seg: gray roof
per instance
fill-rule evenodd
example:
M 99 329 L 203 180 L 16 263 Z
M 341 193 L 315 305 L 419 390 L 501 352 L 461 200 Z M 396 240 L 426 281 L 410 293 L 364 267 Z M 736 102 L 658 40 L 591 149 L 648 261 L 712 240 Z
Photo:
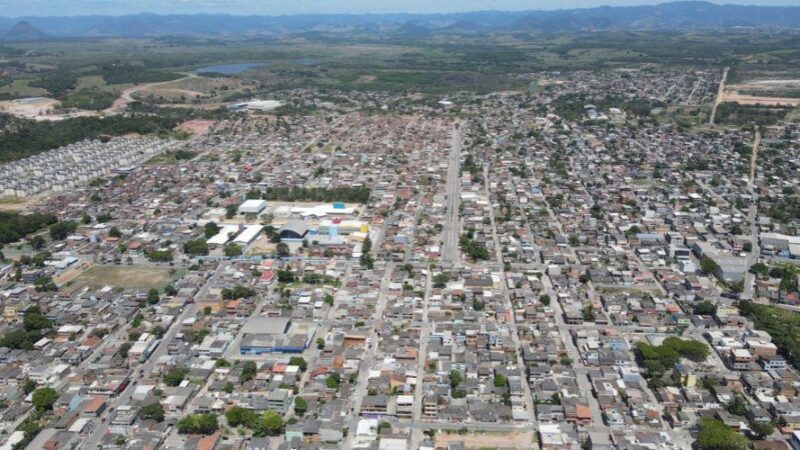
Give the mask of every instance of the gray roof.
M 297 219 L 290 220 L 280 228 L 280 233 L 282 234 L 286 232 L 294 233 L 300 236 L 305 235 L 308 231 L 308 225 L 305 221 Z

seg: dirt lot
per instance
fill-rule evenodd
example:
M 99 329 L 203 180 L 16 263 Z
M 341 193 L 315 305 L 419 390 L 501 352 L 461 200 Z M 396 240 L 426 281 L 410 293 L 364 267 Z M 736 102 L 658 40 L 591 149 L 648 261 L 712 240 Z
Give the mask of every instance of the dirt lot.
M 41 199 L 40 197 L 24 198 L 4 197 L 0 197 L 0 211 L 23 211 L 29 208 L 35 204 Z
M 196 119 L 189 121 L 182 124 L 177 128 L 187 131 L 195 135 L 205 134 L 208 130 L 214 123 L 214 121 L 210 120 Z
M 32 98 L 19 99 L 0 102 L 0 111 L 14 116 L 30 118 L 45 114 L 59 104 L 59 101 L 51 98 L 41 97 L 34 97 Z
M 143 266 L 93 266 L 78 277 L 78 281 L 83 281 L 93 288 L 100 288 L 107 285 L 128 289 L 142 289 L 159 288 L 165 284 L 170 278 L 170 269 L 165 267 Z
M 774 106 L 800 106 L 800 98 L 794 97 L 781 97 L 781 92 L 794 91 L 800 89 L 800 80 L 758 80 L 735 84 L 726 85 L 722 98 L 722 102 L 737 102 L 744 105 L 760 104 Z M 763 95 L 750 95 L 746 92 L 754 92 L 763 93 Z
M 450 434 L 442 433 L 437 433 L 435 439 L 437 448 L 443 447 L 446 448 L 449 442 L 457 441 L 461 441 L 467 449 L 494 449 L 500 447 L 504 448 L 525 449 L 534 449 L 539 447 L 535 441 L 533 432 L 514 432 L 505 433 L 499 432 L 489 432 L 484 435 L 478 434 L 473 436 L 469 434 L 461 435 L 455 432 Z

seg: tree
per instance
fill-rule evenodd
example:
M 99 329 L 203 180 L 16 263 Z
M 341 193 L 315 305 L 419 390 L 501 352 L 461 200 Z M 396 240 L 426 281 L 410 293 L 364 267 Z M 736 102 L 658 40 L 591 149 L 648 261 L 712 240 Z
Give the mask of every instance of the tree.
M 247 361 L 243 363 L 239 379 L 243 382 L 251 381 L 255 376 L 257 372 L 257 367 L 255 362 L 251 361 Z
M 504 374 L 497 373 L 494 377 L 494 386 L 497 388 L 503 388 L 507 386 L 507 379 Z
M 183 249 L 184 253 L 191 255 L 208 255 L 209 251 L 209 247 L 205 240 L 201 239 L 198 239 L 187 242 L 183 245 Z
M 23 391 L 26 395 L 31 393 L 32 392 L 36 389 L 37 385 L 36 381 L 30 379 L 26 379 L 24 384 L 23 385 Z
M 77 227 L 77 223 L 69 221 L 60 221 L 50 225 L 49 231 L 50 235 L 53 240 L 62 240 L 66 238 L 69 234 L 75 231 Z
M 23 326 L 26 331 L 37 331 L 51 327 L 51 321 L 41 313 L 41 310 L 37 305 L 28 309 L 25 314 L 23 320 Z
M 445 284 L 450 281 L 450 275 L 447 273 L 442 272 L 432 277 L 433 285 L 436 288 L 443 288 L 447 285 Z
M 36 235 L 31 238 L 29 242 L 31 246 L 34 250 L 39 250 L 43 248 L 45 246 L 46 242 L 44 238 L 40 235 Z
M 338 390 L 340 383 L 341 379 L 341 375 L 337 372 L 332 372 L 326 379 L 326 386 L 331 389 Z
M 178 294 L 178 290 L 171 284 L 169 284 L 164 287 L 164 294 L 168 296 L 174 296 Z
M 214 363 L 215 368 L 226 367 L 230 367 L 231 364 L 225 359 L 223 358 L 218 358 L 217 360 L 216 358 L 215 365 Z
M 142 407 L 139 413 L 139 417 L 145 420 L 153 420 L 160 423 L 164 420 L 165 416 L 164 410 L 161 404 L 157 402 Z
M 278 256 L 278 257 L 283 258 L 287 257 L 290 255 L 290 251 L 289 246 L 285 243 L 281 242 L 276 245 L 276 252 Z
M 171 250 L 167 249 L 163 250 L 150 250 L 145 252 L 145 256 L 151 261 L 156 262 L 169 262 L 173 261 L 173 254 Z
M 368 269 L 373 269 L 374 265 L 374 261 L 371 254 L 372 248 L 372 243 L 370 237 L 367 235 L 362 243 L 360 262 L 361 266 Z
M 754 435 L 759 439 L 764 439 L 772 434 L 775 430 L 775 426 L 770 422 L 751 421 L 749 424 L 749 428 Z
M 210 435 L 217 431 L 218 425 L 217 416 L 212 414 L 193 414 L 179 420 L 176 424 L 179 433 L 186 434 L 197 434 Z
M 234 406 L 224 413 L 229 426 L 233 427 L 237 427 L 241 425 L 249 427 L 253 427 L 258 418 L 257 414 L 251 410 L 238 406 Z
M 545 306 L 549 306 L 551 302 L 551 300 L 550 296 L 546 294 L 542 294 L 539 298 L 540 303 L 544 305 Z
M 213 222 L 209 222 L 204 225 L 204 235 L 207 239 L 212 237 L 219 233 L 220 229 L 218 225 Z
M 730 402 L 726 404 L 725 408 L 730 414 L 741 416 L 745 416 L 747 412 L 747 405 L 742 397 L 737 394 Z
M 237 257 L 242 255 L 242 247 L 237 244 L 233 243 L 229 244 L 224 247 L 224 255 L 227 257 Z
M 698 420 L 698 426 L 700 430 L 697 436 L 697 444 L 701 450 L 746 450 L 748 447 L 748 440 L 743 436 L 735 432 L 721 421 L 709 417 L 705 417 Z
M 712 315 L 716 312 L 716 308 L 711 302 L 707 301 L 702 301 L 696 304 L 695 304 L 693 309 L 693 313 L 697 315 Z
M 754 264 L 750 267 L 750 272 L 760 277 L 764 277 L 768 275 L 769 273 L 769 268 L 766 264 L 759 262 Z
M 283 426 L 283 421 L 281 415 L 274 411 L 270 410 L 266 410 L 263 414 L 262 420 L 263 430 L 267 433 L 264 433 L 271 436 L 275 436 L 279 434 Z
M 453 369 L 455 370 L 451 370 L 450 375 L 450 382 L 451 388 L 455 388 L 459 385 L 460 385 L 463 380 L 463 377 L 460 371 Z
M 707 274 L 714 274 L 718 271 L 719 267 L 717 263 L 710 258 L 705 255 L 700 261 L 700 266 L 702 271 Z
M 32 402 L 37 411 L 41 412 L 51 410 L 53 405 L 58 400 L 59 394 L 53 389 L 48 387 L 44 387 L 33 392 L 32 398 Z
M 124 358 L 127 358 L 132 345 L 130 342 L 125 342 L 120 345 L 120 346 L 118 350 L 119 355 Z
M 152 288 L 148 291 L 147 300 L 148 304 L 152 305 L 158 303 L 160 299 L 160 295 L 158 289 Z
M 166 385 L 172 387 L 178 386 L 184 379 L 189 372 L 187 368 L 183 367 L 173 367 L 164 375 L 163 380 Z
M 307 410 L 307 404 L 306 400 L 301 397 L 297 396 L 296 396 L 294 400 L 294 410 L 296 414 L 303 416 Z
M 289 361 L 289 365 L 297 366 L 299 367 L 301 371 L 305 371 L 307 368 L 307 363 L 303 357 L 297 356 L 292 356 Z
M 115 238 L 121 238 L 122 236 L 122 234 L 120 230 L 115 226 L 109 230 L 109 236 Z

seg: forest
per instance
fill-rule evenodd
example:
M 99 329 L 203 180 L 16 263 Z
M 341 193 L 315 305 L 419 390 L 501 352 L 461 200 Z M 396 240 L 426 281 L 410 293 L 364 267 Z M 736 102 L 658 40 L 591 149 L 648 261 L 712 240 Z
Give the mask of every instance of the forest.
M 130 133 L 148 134 L 169 132 L 182 121 L 177 118 L 136 114 L 128 116 L 112 116 L 103 118 L 93 117 L 79 117 L 50 122 L 20 119 L 5 115 L 0 116 L 0 162 L 7 162 L 31 156 L 42 152 L 87 139 L 98 139 L 106 136 L 118 136 Z
M 783 310 L 774 306 L 757 304 L 752 302 L 743 301 L 738 304 L 739 311 L 742 315 L 753 321 L 756 329 L 767 331 L 772 338 L 772 342 L 777 346 L 780 354 L 784 356 L 790 364 L 796 368 L 800 368 L 800 314 L 795 312 Z
M 49 214 L 36 213 L 24 215 L 14 212 L 4 212 L 0 211 L 0 244 L 6 244 L 15 242 L 30 234 L 35 232 L 57 222 L 56 216 Z

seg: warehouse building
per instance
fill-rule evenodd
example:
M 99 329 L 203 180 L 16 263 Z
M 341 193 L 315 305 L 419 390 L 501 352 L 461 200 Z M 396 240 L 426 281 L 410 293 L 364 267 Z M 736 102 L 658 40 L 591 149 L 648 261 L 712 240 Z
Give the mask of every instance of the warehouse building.
M 261 232 L 264 226 L 258 225 L 252 225 L 245 227 L 245 229 L 234 238 L 234 243 L 246 246 L 253 242 L 257 238 Z
M 272 353 L 301 353 L 307 349 L 314 335 L 315 330 L 312 325 L 302 324 L 293 324 L 291 318 L 285 317 L 253 317 L 243 326 L 243 335 L 238 352 L 242 355 L 258 355 Z
M 221 246 L 227 244 L 232 238 L 238 234 L 240 229 L 238 225 L 226 225 L 222 227 L 218 233 L 210 238 L 206 241 L 208 245 L 212 245 Z
M 260 214 L 265 210 L 267 206 L 267 202 L 264 200 L 250 199 L 242 203 L 238 208 L 238 214 L 242 215 L 251 214 Z

